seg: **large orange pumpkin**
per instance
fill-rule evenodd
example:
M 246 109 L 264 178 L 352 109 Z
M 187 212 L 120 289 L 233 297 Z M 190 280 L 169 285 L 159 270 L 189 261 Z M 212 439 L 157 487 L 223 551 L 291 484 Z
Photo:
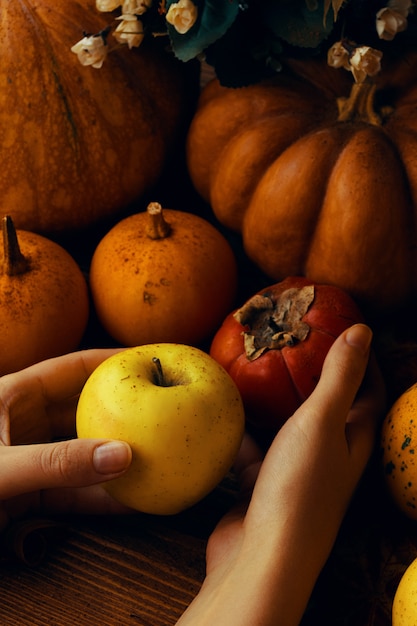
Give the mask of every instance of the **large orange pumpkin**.
M 16 227 L 39 232 L 54 232 L 83 227 L 115 214 L 153 187 L 161 173 L 169 150 L 182 129 L 187 100 L 185 66 L 164 50 L 166 42 L 146 41 L 140 48 L 130 50 L 124 45 L 110 53 L 100 69 L 82 66 L 70 48 L 83 37 L 83 32 L 97 33 L 110 23 L 112 18 L 96 9 L 94 0 L 27 0 L 23 2 L 0 1 L 0 193 L 3 211 L 12 215 Z M 110 36 L 109 45 L 117 44 Z
M 188 135 L 187 146 L 188 167 L 196 189 L 210 203 L 217 218 L 226 226 L 241 233 L 246 253 L 268 276 L 277 281 L 289 275 L 304 275 L 317 282 L 334 284 L 348 291 L 364 304 L 385 309 L 402 304 L 415 292 L 417 273 L 416 252 L 417 178 L 417 62 L 413 56 L 384 68 L 376 83 L 352 84 L 351 75 L 343 70 L 336 70 L 317 60 L 292 63 L 292 69 L 275 80 L 239 89 L 226 89 L 213 80 L 204 90 Z

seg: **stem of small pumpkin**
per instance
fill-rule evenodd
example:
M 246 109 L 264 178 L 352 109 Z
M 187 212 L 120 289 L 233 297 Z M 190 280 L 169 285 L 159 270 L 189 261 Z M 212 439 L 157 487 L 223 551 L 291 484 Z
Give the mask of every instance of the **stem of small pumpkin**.
M 11 276 L 26 273 L 29 269 L 29 263 L 22 253 L 19 244 L 16 231 L 11 217 L 7 215 L 8 216 L 3 217 L 2 224 L 4 255 L 4 263 L 3 270 L 6 275 Z
M 374 103 L 376 88 L 374 83 L 365 81 L 361 83 L 353 83 L 349 97 L 345 98 L 338 98 L 337 103 L 339 112 L 338 121 L 362 121 L 374 125 L 380 126 L 382 122 L 381 116 L 376 113 Z
M 162 239 L 168 237 L 172 230 L 170 225 L 165 219 L 163 215 L 163 211 L 162 207 L 159 203 L 155 202 L 151 202 L 147 207 L 147 211 L 149 218 L 148 226 L 147 231 L 147 236 L 151 239 Z

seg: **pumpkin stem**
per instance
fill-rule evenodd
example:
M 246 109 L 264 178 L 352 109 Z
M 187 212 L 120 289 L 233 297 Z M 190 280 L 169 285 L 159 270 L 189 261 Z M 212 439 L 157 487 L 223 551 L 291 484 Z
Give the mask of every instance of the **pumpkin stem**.
M 163 213 L 162 205 L 156 202 L 150 202 L 147 208 L 147 212 L 149 217 L 147 232 L 147 236 L 151 239 L 162 239 L 168 237 L 172 229 L 169 223 L 165 219 Z
M 7 215 L 2 220 L 3 241 L 4 251 L 4 273 L 9 276 L 13 276 L 27 272 L 29 269 L 29 263 L 22 253 L 19 244 L 15 227 L 12 218 Z
M 310 327 L 303 319 L 314 299 L 314 285 L 308 285 L 301 288 L 289 288 L 277 297 L 273 297 L 267 292 L 253 296 L 239 309 L 234 314 L 234 318 L 241 324 L 246 327 L 243 333 L 246 357 L 251 361 L 255 360 L 268 350 L 280 350 L 285 347 L 291 347 L 306 339 L 309 333 Z
M 374 103 L 376 88 L 376 84 L 371 82 L 353 83 L 350 94 L 347 98 L 341 97 L 337 99 L 338 110 L 339 112 L 338 121 L 362 121 L 374 125 L 380 126 L 382 122 L 381 116 L 376 113 Z

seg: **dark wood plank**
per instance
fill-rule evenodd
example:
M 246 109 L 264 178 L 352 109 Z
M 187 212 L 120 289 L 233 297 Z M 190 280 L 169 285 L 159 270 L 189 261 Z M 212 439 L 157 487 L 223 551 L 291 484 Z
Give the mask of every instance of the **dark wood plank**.
M 20 626 L 94 624 L 105 626 L 137 624 L 144 626 L 164 626 L 173 625 L 197 592 L 204 575 L 204 561 L 205 541 L 170 528 L 157 525 L 154 530 L 141 526 L 139 520 L 135 531 L 131 519 L 129 524 L 112 520 L 110 530 L 106 530 L 106 520 L 91 521 L 65 527 L 66 538 L 52 544 L 45 559 L 35 568 L 15 564 L 3 568 L 0 574 L 0 623 Z
M 80 517 L 61 520 L 57 526 L 46 527 L 41 536 L 46 537 L 48 549 L 40 563 L 33 567 L 11 560 L 4 560 L 0 570 L 0 626 L 173 626 L 198 591 L 204 578 L 206 540 L 217 521 L 233 500 L 235 487 L 232 479 L 228 477 L 217 490 L 196 507 L 177 516 L 161 517 L 134 515 L 126 517 Z

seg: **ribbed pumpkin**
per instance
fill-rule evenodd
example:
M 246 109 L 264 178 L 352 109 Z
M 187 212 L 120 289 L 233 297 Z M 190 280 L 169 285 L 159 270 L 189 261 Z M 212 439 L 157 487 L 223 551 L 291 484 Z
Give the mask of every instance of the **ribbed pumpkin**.
M 196 189 L 210 203 L 217 218 L 226 226 L 241 233 L 247 255 L 272 279 L 280 280 L 290 275 L 304 275 L 317 282 L 338 285 L 372 308 L 389 309 L 404 303 L 414 292 L 416 285 L 417 129 L 417 61 L 411 56 L 384 68 L 375 83 L 353 84 L 349 72 L 331 68 L 323 61 L 296 61 L 290 70 L 274 80 L 239 89 L 222 88 L 217 81 L 209 83 L 202 94 L 187 140 L 187 157 L 190 174 Z
M 111 17 L 96 10 L 95 0 L 26 0 L 22 2 L 0 0 L 0 194 L 3 210 L 12 215 L 17 228 L 46 233 L 84 227 L 115 214 L 153 187 L 161 172 L 168 152 L 180 130 L 187 99 L 184 65 L 164 50 L 165 43 L 151 40 L 136 50 L 121 46 L 110 53 L 100 69 L 82 66 L 70 48 L 83 37 L 83 31 L 96 34 L 111 22 Z M 109 35 L 109 45 L 116 45 Z

